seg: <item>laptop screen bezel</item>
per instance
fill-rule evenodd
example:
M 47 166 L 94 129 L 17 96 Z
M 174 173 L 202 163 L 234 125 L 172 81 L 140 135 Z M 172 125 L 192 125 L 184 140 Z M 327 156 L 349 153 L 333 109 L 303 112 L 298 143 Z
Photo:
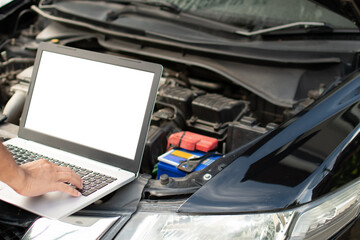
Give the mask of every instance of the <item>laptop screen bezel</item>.
M 38 48 L 35 60 L 29 88 L 20 122 L 18 136 L 21 138 L 39 143 L 68 152 L 119 168 L 136 173 L 136 175 L 139 171 L 145 146 L 146 138 L 150 123 L 152 112 L 154 108 L 157 91 L 160 78 L 162 71 L 162 66 L 158 64 L 130 59 L 126 59 L 122 57 L 79 49 L 75 48 L 47 43 L 41 43 Z M 153 73 L 154 75 L 142 124 L 134 159 L 130 159 L 110 153 L 84 146 L 83 145 L 38 132 L 25 127 L 28 112 L 39 68 L 41 58 L 43 51 L 47 51 L 90 60 L 121 66 Z M 107 124 L 99 121 L 99 128 L 102 124 Z

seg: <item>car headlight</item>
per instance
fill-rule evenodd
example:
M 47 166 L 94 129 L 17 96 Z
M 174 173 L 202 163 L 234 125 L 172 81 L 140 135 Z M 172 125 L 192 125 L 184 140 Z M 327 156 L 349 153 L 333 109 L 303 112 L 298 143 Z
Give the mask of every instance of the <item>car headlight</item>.
M 291 210 L 273 213 L 221 215 L 190 215 L 177 213 L 151 212 L 140 211 L 136 213 L 119 234 L 116 239 L 146 240 L 161 239 L 181 240 L 214 239 L 222 240 L 229 239 L 325 239 L 333 235 L 345 226 L 359 214 L 359 207 L 360 179 L 344 187 L 313 202 Z
M 299 216 L 295 220 L 293 229 L 291 232 L 292 239 L 327 239 L 336 233 L 359 215 L 360 179 L 358 181 L 345 187 L 338 191 L 312 203 L 306 205 L 298 210 Z
M 287 229 L 288 224 L 293 216 L 292 212 L 265 214 L 243 215 L 195 215 L 189 215 L 165 213 L 160 213 L 156 214 L 143 212 L 138 212 L 121 232 L 118 239 L 129 239 L 133 240 L 138 239 L 146 240 L 159 239 L 187 240 L 214 239 L 218 240 L 231 239 L 282 239 Z

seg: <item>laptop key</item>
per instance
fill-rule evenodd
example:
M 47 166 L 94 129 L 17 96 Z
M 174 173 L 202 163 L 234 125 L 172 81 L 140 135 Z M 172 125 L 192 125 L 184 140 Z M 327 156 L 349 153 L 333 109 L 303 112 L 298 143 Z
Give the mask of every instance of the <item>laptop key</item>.
M 96 192 L 96 189 L 91 189 L 87 191 L 86 191 L 83 193 L 81 194 L 84 196 L 88 196 L 93 193 Z
M 86 172 L 82 171 L 77 171 L 79 172 L 75 172 L 81 177 L 85 176 L 88 174 Z
M 112 183 L 114 180 L 110 178 L 105 181 L 108 183 Z
M 94 181 L 94 184 L 98 185 L 98 184 L 102 183 L 102 181 L 98 179 Z
M 109 184 L 107 183 L 102 183 L 98 185 L 97 184 L 96 189 L 99 189 L 104 187 Z

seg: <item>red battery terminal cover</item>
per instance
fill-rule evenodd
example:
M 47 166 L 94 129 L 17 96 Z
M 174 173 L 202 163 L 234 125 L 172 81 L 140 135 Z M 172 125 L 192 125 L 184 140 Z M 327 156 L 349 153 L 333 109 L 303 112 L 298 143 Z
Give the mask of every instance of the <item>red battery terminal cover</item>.
M 168 140 L 168 149 L 172 147 L 179 147 L 188 150 L 192 151 L 197 150 L 205 152 L 208 152 L 215 149 L 218 145 L 218 140 L 215 138 L 209 137 L 202 135 L 190 132 L 184 131 L 180 132 L 178 132 L 170 135 L 169 139 Z

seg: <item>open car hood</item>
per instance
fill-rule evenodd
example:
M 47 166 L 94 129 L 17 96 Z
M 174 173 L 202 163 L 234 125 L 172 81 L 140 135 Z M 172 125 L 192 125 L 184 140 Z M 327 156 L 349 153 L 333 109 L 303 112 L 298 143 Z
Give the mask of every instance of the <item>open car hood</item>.
M 352 21 L 360 28 L 360 0 L 313 0 L 313 1 L 322 5 L 334 12 L 335 12 L 347 18 Z

